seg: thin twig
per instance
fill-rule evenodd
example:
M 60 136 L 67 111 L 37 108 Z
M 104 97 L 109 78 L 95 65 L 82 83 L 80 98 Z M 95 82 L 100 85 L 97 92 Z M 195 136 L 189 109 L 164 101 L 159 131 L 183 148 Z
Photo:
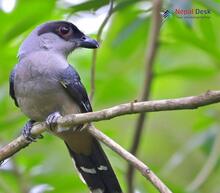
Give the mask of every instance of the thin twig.
M 76 114 L 67 115 L 58 119 L 58 128 L 68 128 L 71 126 L 83 124 L 93 122 L 97 122 L 99 121 L 112 119 L 112 118 L 128 114 L 132 114 L 144 112 L 152 112 L 165 111 L 191 109 L 195 109 L 199 107 L 208 105 L 220 102 L 220 91 L 209 91 L 205 93 L 198 96 L 194 96 L 172 99 L 156 100 L 152 101 L 140 102 L 134 102 L 122 104 L 115 106 L 111 108 L 100 110 L 100 111 Z M 21 135 L 15 139 L 15 140 L 4 146 L 0 150 L 0 162 L 10 157 L 17 152 L 28 145 L 30 143 Z M 32 129 L 32 135 L 38 135 L 47 130 L 45 122 L 35 124 Z
M 218 162 L 220 153 L 220 131 L 218 131 L 218 133 L 214 142 L 212 149 L 208 158 L 206 162 L 199 173 L 198 174 L 195 178 L 190 184 L 187 188 L 187 191 L 190 192 L 196 192 L 197 189 L 202 186 L 208 178 L 216 166 Z
M 97 55 L 97 51 L 99 50 L 95 49 L 94 48 L 92 58 L 91 75 L 91 84 L 90 82 L 91 86 L 90 97 L 89 96 L 90 100 L 91 101 L 92 101 L 95 91 L 95 83 L 96 71 Z M 100 26 L 98 31 L 97 34 L 97 41 L 100 42 L 101 42 L 101 39 L 102 33 L 104 29 L 104 28 L 108 22 L 113 12 L 113 6 L 114 0 L 110 0 L 110 3 L 108 12 L 105 18 Z
M 152 84 L 153 78 L 153 67 L 154 61 L 156 54 L 159 35 L 161 23 L 161 19 L 160 12 L 162 4 L 161 0 L 154 0 L 153 3 L 153 8 L 152 17 L 151 28 L 147 53 L 146 53 L 145 74 L 145 78 L 143 86 L 143 89 L 141 97 L 141 101 L 149 100 Z M 142 130 L 143 132 L 144 124 L 145 122 L 147 117 L 145 112 L 141 113 L 140 113 L 137 119 L 134 135 L 132 142 L 132 147 L 131 145 L 130 152 L 134 155 L 138 154 L 137 153 L 141 138 Z M 134 191 L 134 167 L 130 164 L 128 165 L 127 174 L 127 179 L 128 191 L 129 193 L 133 193 Z
M 143 176 L 149 180 L 160 193 L 172 193 L 166 185 L 155 175 L 153 171 L 151 171 L 149 167 L 139 160 L 134 156 L 123 148 L 118 144 L 110 138 L 97 129 L 92 125 L 87 130 L 97 139 L 101 141 L 126 160 L 131 164 L 138 170 L 140 171 Z

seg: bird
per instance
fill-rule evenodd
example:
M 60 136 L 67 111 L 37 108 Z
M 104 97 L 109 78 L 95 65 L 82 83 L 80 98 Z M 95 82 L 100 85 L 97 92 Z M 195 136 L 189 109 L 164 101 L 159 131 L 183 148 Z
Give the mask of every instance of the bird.
M 67 130 L 63 130 L 58 132 L 54 129 L 58 118 L 69 114 L 73 114 L 91 112 L 92 108 L 90 101 L 85 88 L 81 81 L 80 76 L 73 66 L 69 64 L 67 60 L 69 55 L 78 48 L 84 48 L 95 49 L 99 47 L 99 43 L 95 40 L 87 36 L 72 23 L 67 21 L 49 21 L 38 26 L 30 33 L 22 43 L 18 52 L 18 61 L 11 72 L 9 80 L 10 84 L 9 93 L 15 104 L 29 119 L 22 129 L 22 133 L 25 138 L 30 141 L 37 140 L 31 134 L 31 129 L 36 122 L 46 121 L 51 133 L 63 140 L 67 148 L 76 168 L 92 193 L 121 193 L 122 191 L 117 178 L 107 157 L 100 144 L 90 133 L 83 129 L 85 125 L 80 125 L 72 127 Z

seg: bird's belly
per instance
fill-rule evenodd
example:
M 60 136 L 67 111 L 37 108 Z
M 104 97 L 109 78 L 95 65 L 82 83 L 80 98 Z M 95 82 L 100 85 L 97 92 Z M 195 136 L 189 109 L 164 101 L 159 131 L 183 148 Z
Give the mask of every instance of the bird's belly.
M 16 91 L 16 95 L 19 106 L 24 114 L 30 118 L 31 119 L 37 121 L 44 121 L 48 117 L 47 116 L 56 111 L 60 112 L 61 114 L 62 115 L 74 113 L 78 113 L 81 111 L 80 110 L 77 104 L 69 96 L 64 90 L 58 82 L 51 81 L 51 80 L 40 79 L 38 80 L 31 80 L 24 83 L 20 82 L 17 87 Z

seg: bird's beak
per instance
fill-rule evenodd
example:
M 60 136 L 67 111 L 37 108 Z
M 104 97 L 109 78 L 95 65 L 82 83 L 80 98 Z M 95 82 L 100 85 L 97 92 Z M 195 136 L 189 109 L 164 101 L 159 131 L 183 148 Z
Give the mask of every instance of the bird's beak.
M 95 40 L 90 38 L 91 37 L 85 36 L 84 36 L 77 42 L 79 43 L 79 47 L 85 48 L 94 49 L 99 47 L 99 43 Z

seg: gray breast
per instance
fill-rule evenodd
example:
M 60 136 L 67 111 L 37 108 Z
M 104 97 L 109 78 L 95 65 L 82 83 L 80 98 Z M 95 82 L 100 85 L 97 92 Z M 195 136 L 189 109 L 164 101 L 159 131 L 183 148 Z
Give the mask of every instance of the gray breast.
M 36 53 L 31 56 L 22 59 L 16 67 L 15 82 L 15 93 L 19 106 L 24 114 L 25 114 L 31 119 L 37 121 L 44 121 L 48 115 L 56 111 L 58 111 L 62 114 L 76 113 L 80 112 L 78 105 L 77 106 L 71 97 L 65 92 L 60 83 L 57 75 L 63 71 L 68 65 L 62 58 L 55 58 L 58 56 L 54 56 L 47 53 L 43 53 L 43 58 L 41 52 L 41 58 L 37 57 L 39 54 Z

